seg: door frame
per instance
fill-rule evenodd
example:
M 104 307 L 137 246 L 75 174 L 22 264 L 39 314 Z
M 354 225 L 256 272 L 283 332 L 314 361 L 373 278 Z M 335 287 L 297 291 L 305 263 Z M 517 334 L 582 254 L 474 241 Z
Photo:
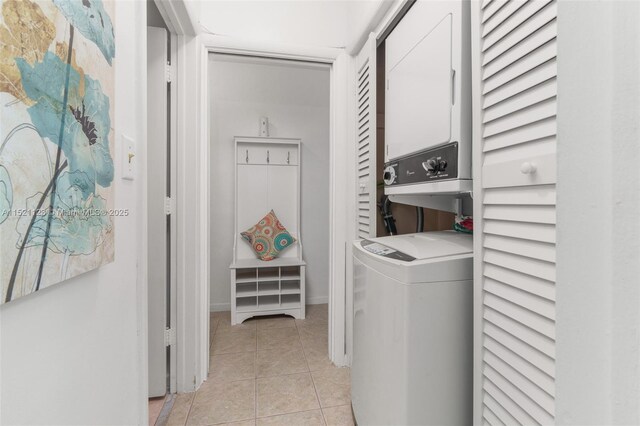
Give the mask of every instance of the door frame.
M 343 184 L 355 180 L 355 129 L 353 125 L 355 106 L 355 82 L 350 78 L 354 72 L 353 59 L 341 48 L 318 48 L 253 42 L 205 34 L 197 36 L 193 25 L 184 0 L 167 1 L 155 1 L 170 31 L 177 39 L 177 54 L 172 81 L 175 85 L 176 111 L 176 135 L 171 147 L 175 150 L 175 190 L 176 242 L 176 258 L 175 279 L 177 304 L 176 327 L 176 393 L 193 392 L 207 379 L 209 360 L 209 244 L 210 238 L 208 89 L 207 91 L 208 53 L 223 53 L 326 63 L 330 65 L 330 267 L 329 302 L 329 357 L 337 366 L 347 366 L 350 362 L 346 349 L 346 307 L 348 291 L 351 287 L 351 242 L 355 237 L 355 186 Z
M 350 245 L 355 236 L 355 204 L 355 188 L 350 185 L 344 185 L 345 179 L 355 178 L 355 154 L 354 149 L 355 131 L 350 124 L 352 120 L 349 95 L 356 88 L 349 80 L 353 66 L 353 59 L 341 48 L 321 48 L 285 45 L 234 39 L 207 34 L 202 34 L 201 39 L 200 58 L 201 62 L 200 89 L 201 98 L 199 115 L 201 120 L 200 154 L 208 160 L 209 139 L 210 131 L 208 117 L 208 55 L 212 53 L 218 53 L 329 64 L 330 68 L 330 179 L 329 262 L 329 302 L 328 347 L 330 359 L 338 366 L 349 366 L 349 360 L 346 352 L 347 286 L 350 271 L 349 264 Z M 209 218 L 208 188 L 209 176 L 207 168 L 198 177 L 201 197 L 196 208 Z M 201 283 L 208 288 L 209 280 Z M 208 246 L 209 234 L 204 237 Z
M 194 326 L 194 311 L 197 315 L 198 298 L 194 296 L 194 288 L 187 284 L 190 277 L 185 277 L 185 270 L 190 267 L 183 261 L 187 256 L 185 252 L 184 234 L 186 220 L 180 216 L 178 206 L 184 190 L 180 188 L 183 165 L 179 161 L 183 154 L 182 141 L 188 140 L 184 130 L 185 121 L 180 109 L 184 104 L 187 88 L 184 75 L 184 57 L 185 45 L 197 37 L 185 0 L 174 0 L 170 2 L 163 0 L 153 0 L 157 7 L 167 27 L 170 39 L 171 75 L 170 123 L 169 144 L 170 157 L 168 164 L 171 205 L 170 225 L 171 231 L 168 247 L 170 251 L 170 269 L 169 283 L 171 295 L 168 304 L 170 315 L 170 325 L 175 337 L 175 342 L 170 346 L 169 383 L 168 393 L 181 393 L 195 390 L 195 384 L 200 376 L 197 372 L 198 360 L 196 348 L 193 343 L 200 334 L 200 330 Z M 140 319 L 141 338 L 145 347 L 148 329 L 147 317 Z M 146 379 L 148 364 L 148 353 L 142 357 L 141 368 Z M 146 266 L 147 247 L 143 247 L 141 255 L 145 259 L 141 264 Z
M 174 172 L 175 168 L 175 112 L 174 89 L 167 80 L 167 64 L 165 60 L 169 59 L 173 67 L 175 56 L 175 35 L 169 32 L 165 23 L 165 27 L 157 27 L 147 26 L 147 35 L 150 27 L 164 31 L 169 47 L 166 52 L 167 56 L 161 65 L 164 91 L 160 96 L 166 99 L 166 89 L 170 90 L 171 97 L 166 104 L 165 113 L 172 114 L 165 117 L 169 125 L 169 130 L 166 134 L 166 145 L 164 145 L 166 160 L 165 168 L 163 169 L 166 179 L 162 184 L 162 196 L 161 204 L 165 210 L 165 198 L 174 192 L 175 186 Z M 163 288 L 164 294 L 169 288 L 169 297 L 164 297 L 163 316 L 165 320 L 162 330 L 166 328 L 175 329 L 176 300 L 175 295 L 175 245 L 176 241 L 175 224 L 175 215 L 171 214 L 167 216 L 170 224 L 170 231 L 166 240 L 165 255 L 170 253 L 169 266 L 169 274 L 165 274 L 165 282 Z M 169 382 L 163 379 L 163 389 L 165 394 L 175 392 L 176 384 L 175 366 L 176 362 L 175 345 L 171 344 L 169 348 L 168 357 L 163 364 L 164 376 L 169 376 Z M 147 202 L 147 210 L 146 214 L 147 222 L 147 254 L 148 258 L 146 267 L 148 268 L 147 281 L 152 274 L 153 267 L 149 267 L 153 263 L 149 253 L 151 247 L 148 242 L 149 233 L 158 231 L 157 226 L 154 230 L 149 229 L 149 202 Z M 150 170 L 154 168 L 150 159 L 151 154 L 148 148 L 147 150 L 145 171 L 147 179 L 147 194 L 151 189 L 151 177 Z M 162 210 L 163 222 L 163 230 L 166 230 L 166 212 Z M 149 111 L 152 109 L 147 106 L 147 127 L 149 120 Z M 147 312 L 151 313 L 151 307 L 147 305 Z M 152 132 L 148 128 L 147 139 Z M 148 328 L 152 326 L 157 326 L 157 324 L 148 324 Z M 151 288 L 149 281 L 146 289 Z M 166 336 L 162 336 L 163 341 L 166 341 Z M 147 350 L 149 356 L 151 348 Z M 147 39 L 147 49 L 149 44 Z M 160 188 L 155 188 L 157 192 Z M 164 348 L 166 352 L 166 343 Z M 164 260 L 161 264 L 165 264 Z

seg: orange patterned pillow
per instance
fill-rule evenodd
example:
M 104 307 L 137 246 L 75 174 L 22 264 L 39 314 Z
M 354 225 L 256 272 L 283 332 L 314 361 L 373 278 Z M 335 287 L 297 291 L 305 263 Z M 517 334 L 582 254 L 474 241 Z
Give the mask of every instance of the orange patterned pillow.
M 296 240 L 285 228 L 278 219 L 272 209 L 268 214 L 261 219 L 258 223 L 250 228 L 246 231 L 241 233 L 242 238 L 246 240 L 260 259 L 264 261 L 269 261 L 274 259 L 279 255 L 281 251 L 294 244 Z

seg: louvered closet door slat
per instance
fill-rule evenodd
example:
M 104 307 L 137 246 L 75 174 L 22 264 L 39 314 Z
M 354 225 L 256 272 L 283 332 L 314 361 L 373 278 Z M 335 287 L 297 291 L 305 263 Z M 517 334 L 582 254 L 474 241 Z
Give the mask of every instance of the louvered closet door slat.
M 487 264 L 484 270 L 484 276 L 530 293 L 549 300 L 550 301 L 555 300 L 555 287 L 553 283 L 545 280 L 540 279 L 515 271 L 503 268 L 495 265 Z
M 487 108 L 533 88 L 538 85 L 548 80 L 555 78 L 557 74 L 557 67 L 555 61 L 549 61 L 540 65 L 536 68 L 518 77 L 488 93 L 485 93 L 482 99 L 483 107 Z
M 531 122 L 530 124 L 511 130 L 511 131 L 491 136 L 486 138 L 484 148 L 485 152 L 513 146 L 540 139 L 556 135 L 557 124 L 555 118 L 553 117 L 544 120 Z
M 484 425 L 488 425 L 495 424 L 504 425 L 504 424 L 485 404 L 485 409 L 483 413 L 483 423 Z
M 553 424 L 555 412 L 555 338 L 556 223 L 557 69 L 557 0 L 512 0 L 497 4 L 475 5 L 473 9 L 474 77 L 474 165 L 474 209 L 477 219 L 475 264 L 477 328 L 474 409 L 475 422 L 492 425 L 509 424 Z
M 484 406 L 483 417 L 487 423 L 484 424 L 495 425 L 514 425 L 518 423 L 517 421 L 503 406 L 496 402 L 496 400 L 488 394 L 484 394 Z M 493 415 L 491 416 L 486 416 L 487 411 Z
M 540 334 L 523 324 L 490 308 L 485 310 L 484 318 L 485 322 L 483 329 L 485 336 L 484 342 L 488 341 L 492 339 L 504 346 L 524 359 L 549 376 L 553 376 L 554 360 L 554 347 L 549 338 Z
M 486 65 L 510 49 L 537 32 L 541 28 L 549 23 L 554 21 L 557 14 L 555 3 L 551 3 L 545 6 L 529 19 L 521 25 L 517 27 L 507 34 L 495 44 L 491 46 L 484 51 L 484 55 L 482 59 L 482 66 Z
M 376 177 L 375 168 L 376 160 L 375 156 L 376 108 L 375 96 L 376 78 L 375 38 L 371 37 L 356 58 L 356 84 L 355 94 L 357 111 L 355 124 L 357 147 L 356 165 L 357 169 L 358 185 L 356 192 L 356 202 L 358 211 L 356 229 L 359 238 L 375 237 Z
M 490 18 L 498 11 L 508 3 L 508 0 L 491 0 L 487 1 L 483 1 L 482 7 L 483 9 L 483 22 L 486 22 Z
M 493 204 L 504 205 L 555 205 L 556 194 L 555 185 L 534 185 L 536 186 L 491 188 L 485 190 L 484 195 L 484 204 L 489 205 Z
M 485 362 L 494 369 L 499 372 L 505 372 L 509 374 L 503 376 L 512 384 L 517 388 L 533 402 L 532 407 L 535 407 L 536 415 L 544 416 L 550 414 L 549 411 L 553 409 L 553 397 L 547 393 L 525 376 L 522 371 L 515 368 L 503 359 L 487 349 L 485 358 Z M 539 372 L 533 371 L 534 376 L 540 376 Z
M 522 290 L 491 279 L 487 277 L 485 280 L 485 290 L 503 299 L 508 300 L 527 310 L 552 321 L 555 321 L 555 307 L 553 302 L 543 298 L 535 297 L 531 294 Z
M 518 8 L 517 13 L 512 14 L 504 21 L 500 23 L 502 24 L 483 38 L 483 51 L 490 47 L 520 26 L 525 22 L 530 19 L 550 2 L 550 0 L 528 0 L 524 6 Z
M 512 269 L 532 276 L 551 281 L 555 281 L 555 266 L 553 263 L 535 260 L 524 256 L 515 255 L 504 251 L 499 251 L 488 248 L 484 250 L 483 260 L 484 262 L 503 267 L 507 269 Z
M 545 336 L 554 339 L 555 337 L 555 329 L 554 322 L 522 307 L 511 301 L 489 292 L 492 288 L 485 288 L 485 304 L 493 309 L 518 322 L 519 323 L 539 332 Z
M 520 372 L 529 380 L 549 396 L 553 397 L 555 390 L 553 378 L 551 376 L 544 374 L 540 374 L 542 371 L 518 355 L 491 338 L 485 340 L 484 344 L 484 348 L 494 356 L 505 361 L 515 369 Z
M 495 220 L 483 220 L 483 234 L 491 234 L 509 236 L 539 241 L 554 243 L 556 239 L 555 230 L 555 226 L 551 225 L 527 223 L 525 222 L 510 222 Z
M 509 146 L 494 150 L 484 152 L 484 166 L 503 164 L 508 161 L 536 156 L 547 155 L 552 155 L 552 161 L 555 157 L 556 151 L 556 140 L 555 135 L 530 141 L 524 144 L 520 144 Z M 552 164 L 552 168 L 555 169 L 555 164 Z M 545 180 L 549 180 L 546 176 Z
M 512 395 L 508 388 L 500 385 L 503 380 L 499 375 L 497 377 L 494 372 L 490 372 L 483 384 L 483 390 L 492 397 L 514 417 L 516 423 L 507 423 L 510 424 L 528 425 L 537 423 L 532 416 L 525 411 L 522 407 L 522 404 L 518 402 L 519 395 Z M 487 370 L 491 367 L 485 367 Z
M 483 24 L 483 37 L 485 37 L 494 30 L 515 13 L 515 12 L 526 4 L 526 0 L 512 0 L 507 2 L 488 19 L 484 20 Z
M 517 61 L 526 57 L 532 52 L 541 48 L 546 44 L 554 39 L 557 32 L 557 25 L 556 21 L 551 21 L 543 27 L 539 29 L 532 35 L 514 45 L 491 62 L 485 65 L 484 79 L 490 77 L 509 66 L 513 64 Z
M 526 126 L 533 120 L 537 121 L 549 118 L 555 117 L 556 113 L 556 105 L 555 98 L 551 98 L 510 114 L 486 123 L 484 137 L 488 137 Z
M 554 244 L 536 242 L 527 240 L 509 237 L 499 236 L 489 234 L 484 237 L 484 241 L 485 247 L 491 248 L 497 250 L 506 251 L 515 254 L 549 262 L 555 262 L 556 257 Z
M 553 416 L 535 401 L 524 391 L 517 386 L 514 382 L 518 381 L 519 377 L 511 374 L 500 366 L 496 368 L 485 363 L 485 377 L 491 381 L 494 385 L 503 390 L 505 394 L 520 407 L 532 420 L 522 423 L 526 425 L 535 424 L 548 424 L 553 423 Z
M 555 223 L 555 206 L 545 205 L 547 206 L 521 205 L 486 205 L 484 213 L 484 217 L 491 219 L 496 219 L 521 222 L 529 222 L 551 224 Z
M 528 54 L 512 64 L 504 68 L 499 69 L 497 72 L 488 77 L 486 72 L 482 74 L 485 81 L 484 88 L 484 93 L 487 93 L 510 82 L 554 58 L 556 54 L 557 48 L 555 40 L 551 41 L 536 49 L 528 52 Z
M 556 80 L 552 79 L 544 82 L 539 85 L 519 94 L 519 96 L 508 99 L 492 107 L 485 110 L 483 120 L 484 123 L 515 113 L 543 101 L 554 98 L 557 92 Z

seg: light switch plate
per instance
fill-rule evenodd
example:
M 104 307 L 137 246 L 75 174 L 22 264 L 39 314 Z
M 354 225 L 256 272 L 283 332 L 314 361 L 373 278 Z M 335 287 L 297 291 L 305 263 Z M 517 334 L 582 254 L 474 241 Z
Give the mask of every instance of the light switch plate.
M 137 170 L 137 157 L 136 146 L 135 142 L 132 138 L 122 134 L 122 171 L 122 179 L 129 180 L 134 180 Z

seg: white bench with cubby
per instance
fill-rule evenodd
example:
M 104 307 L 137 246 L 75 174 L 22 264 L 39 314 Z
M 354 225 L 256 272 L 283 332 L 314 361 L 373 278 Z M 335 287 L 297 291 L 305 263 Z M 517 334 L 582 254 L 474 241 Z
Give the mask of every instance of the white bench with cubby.
M 301 320 L 305 317 L 305 263 L 302 257 L 302 245 L 300 235 L 300 139 L 245 137 L 236 137 L 235 192 L 235 225 L 233 262 L 230 266 L 231 276 L 231 321 L 233 325 L 255 316 L 285 314 Z M 280 221 L 298 241 L 285 250 L 275 260 L 265 261 L 258 258 L 248 242 L 242 240 L 240 233 L 255 225 L 270 209 L 274 211 Z

